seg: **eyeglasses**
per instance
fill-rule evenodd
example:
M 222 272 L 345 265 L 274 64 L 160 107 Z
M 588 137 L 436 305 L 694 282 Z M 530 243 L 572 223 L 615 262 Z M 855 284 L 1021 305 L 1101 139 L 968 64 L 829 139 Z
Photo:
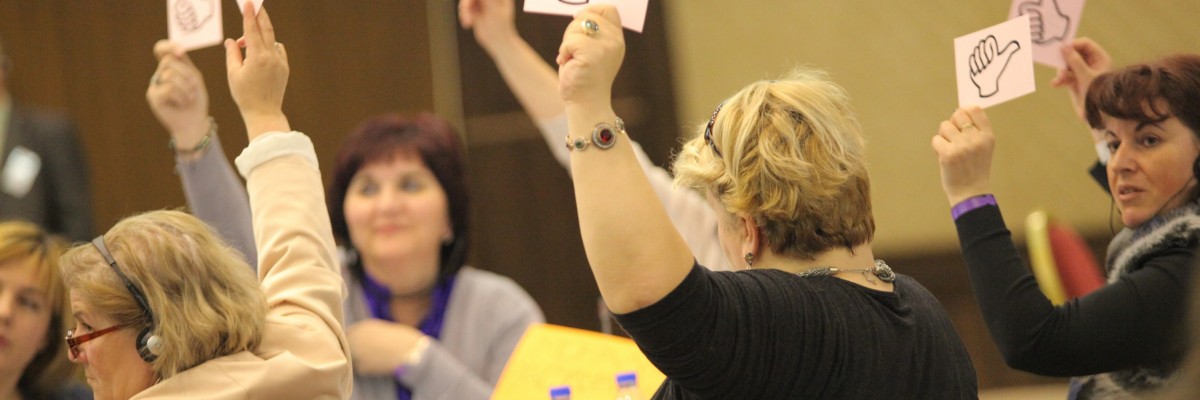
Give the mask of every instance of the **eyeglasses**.
M 716 108 L 712 114 L 711 118 L 707 125 L 704 135 L 704 140 L 712 149 L 717 156 L 723 158 L 723 156 L 716 146 L 714 141 L 712 139 L 712 132 L 716 117 L 717 117 L 721 109 L 725 103 L 721 102 Z
M 95 339 L 99 337 L 117 330 L 132 325 L 130 324 L 121 324 L 78 336 L 74 336 L 75 329 L 69 329 L 66 333 L 65 340 L 69 350 L 72 360 L 78 359 L 80 351 L 78 347 L 82 344 Z

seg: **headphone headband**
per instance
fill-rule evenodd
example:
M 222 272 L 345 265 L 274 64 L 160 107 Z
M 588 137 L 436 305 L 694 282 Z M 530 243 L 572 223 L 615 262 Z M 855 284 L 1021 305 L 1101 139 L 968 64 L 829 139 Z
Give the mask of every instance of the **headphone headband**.
M 97 249 L 106 262 L 113 270 L 117 274 L 142 310 L 144 315 L 148 320 L 151 326 L 154 326 L 155 320 L 145 296 L 143 292 L 137 287 L 133 283 L 117 266 L 117 263 L 106 247 L 103 234 L 93 239 L 92 243 Z

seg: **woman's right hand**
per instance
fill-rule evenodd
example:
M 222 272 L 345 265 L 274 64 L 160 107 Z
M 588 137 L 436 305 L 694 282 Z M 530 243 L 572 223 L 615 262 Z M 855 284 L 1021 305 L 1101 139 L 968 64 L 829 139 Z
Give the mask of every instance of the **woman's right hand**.
M 617 8 L 611 5 L 592 5 L 579 12 L 567 28 L 556 60 L 559 67 L 559 86 L 560 96 L 569 110 L 572 106 L 594 107 L 611 107 L 611 94 L 613 82 L 620 68 L 625 52 L 624 34 Z M 591 21 L 597 24 L 599 29 L 593 33 L 587 33 L 583 27 L 583 21 Z
M 184 51 L 173 42 L 166 40 L 159 40 L 154 47 L 154 54 L 159 63 L 152 77 L 146 92 L 146 98 L 151 110 L 160 123 L 168 130 L 177 148 L 194 148 L 209 131 L 209 99 L 203 76 Z
M 264 5 L 256 15 L 252 2 L 246 2 L 243 11 L 243 37 L 237 41 L 227 38 L 224 44 L 226 50 L 227 72 L 231 94 L 240 111 L 246 125 L 248 138 L 252 140 L 264 133 L 272 131 L 291 131 L 290 127 L 281 109 L 289 73 L 289 68 L 286 51 L 281 43 L 276 42 L 274 29 Z M 246 47 L 246 53 L 243 57 L 240 47 Z
M 965 109 L 961 108 L 955 111 L 949 119 L 941 122 L 938 132 L 932 139 L 932 146 L 937 156 L 941 171 L 942 186 L 952 207 L 970 197 L 991 193 L 990 182 L 990 168 L 994 144 L 994 137 L 991 126 L 984 111 L 976 105 Z

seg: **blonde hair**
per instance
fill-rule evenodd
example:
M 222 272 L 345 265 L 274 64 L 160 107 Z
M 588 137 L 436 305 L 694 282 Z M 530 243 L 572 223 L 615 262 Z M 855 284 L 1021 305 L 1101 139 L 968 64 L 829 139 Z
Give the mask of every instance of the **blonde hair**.
M 63 251 L 64 246 L 60 240 L 48 234 L 35 225 L 27 222 L 11 221 L 0 223 L 0 268 L 19 268 L 29 270 L 40 288 L 44 291 L 50 312 L 50 321 L 45 340 L 45 346 L 24 369 L 19 380 L 18 387 L 24 392 L 36 396 L 50 396 L 78 376 L 79 370 L 67 357 L 67 349 L 63 337 L 65 330 L 74 324 L 69 308 L 69 296 L 59 275 L 58 260 Z
M 163 340 L 162 350 L 151 366 L 160 378 L 165 379 L 211 359 L 256 348 L 262 340 L 267 307 L 261 288 L 250 267 L 237 252 L 221 240 L 210 227 L 194 217 L 183 212 L 162 210 L 129 217 L 119 222 L 104 235 L 105 244 L 121 271 L 144 293 L 154 318 L 153 333 Z M 94 310 L 120 324 L 134 324 L 139 331 L 150 323 L 128 289 L 91 243 L 74 246 L 63 255 L 61 263 L 66 285 Z
M 705 126 L 701 126 L 696 137 L 686 143 L 674 162 L 675 184 L 714 194 L 729 214 L 754 216 L 768 246 L 778 254 L 808 259 L 834 247 L 852 248 L 872 240 L 874 231 L 869 192 L 869 178 L 864 160 L 865 145 L 860 126 L 852 112 L 847 93 L 820 70 L 800 68 L 781 80 L 753 82 L 725 101 L 712 128 L 712 141 L 724 157 L 718 156 L 704 138 Z

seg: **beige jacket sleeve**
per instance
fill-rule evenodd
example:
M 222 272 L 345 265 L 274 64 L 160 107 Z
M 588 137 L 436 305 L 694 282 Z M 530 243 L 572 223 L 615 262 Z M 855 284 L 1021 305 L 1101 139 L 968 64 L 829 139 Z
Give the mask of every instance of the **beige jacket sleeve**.
M 311 140 L 299 132 L 278 132 L 265 135 L 254 140 L 237 159 L 238 171 L 246 178 L 253 219 L 254 238 L 258 252 L 258 271 L 269 309 L 267 318 L 268 326 L 264 340 L 256 354 L 270 362 L 270 374 L 263 377 L 266 385 L 278 385 L 280 398 L 349 398 L 353 386 L 348 343 L 342 327 L 344 319 L 342 305 L 346 292 L 337 261 L 335 244 L 325 204 L 322 182 Z

